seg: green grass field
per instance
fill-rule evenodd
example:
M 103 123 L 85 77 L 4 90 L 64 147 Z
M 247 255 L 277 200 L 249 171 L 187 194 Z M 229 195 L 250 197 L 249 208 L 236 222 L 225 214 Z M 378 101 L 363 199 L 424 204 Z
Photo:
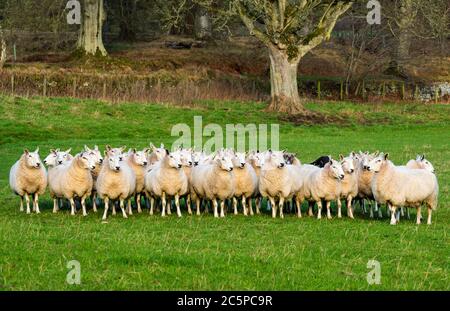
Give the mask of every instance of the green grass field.
M 0 97 L 0 289 L 5 290 L 293 290 L 449 290 L 450 249 L 449 230 L 450 226 L 449 193 L 450 169 L 450 105 L 324 103 L 309 104 L 307 108 L 338 117 L 346 122 L 308 126 L 302 126 L 280 121 L 275 114 L 266 114 L 262 103 L 198 102 L 195 109 L 172 108 L 149 104 L 115 104 L 67 99 L 16 98 Z M 70 216 L 66 208 L 54 216 L 51 211 L 51 204 L 48 194 L 41 199 L 41 215 L 19 213 L 19 199 L 10 192 L 8 181 L 9 169 L 25 148 L 40 147 L 42 157 L 51 148 L 69 148 L 79 152 L 85 143 L 102 147 L 106 144 L 145 147 L 149 142 L 170 144 L 175 138 L 170 136 L 171 126 L 181 122 L 192 124 L 194 115 L 203 115 L 203 123 L 280 123 L 280 147 L 296 152 L 302 162 L 310 162 L 320 155 L 345 153 L 367 149 L 389 152 L 394 163 L 402 164 L 419 153 L 425 153 L 436 169 L 440 185 L 439 208 L 433 215 L 433 224 L 417 226 L 414 221 L 415 210 L 410 220 L 402 219 L 399 225 L 390 227 L 388 219 L 371 219 L 357 210 L 355 220 L 334 218 L 318 220 L 306 217 L 298 219 L 291 214 L 283 219 L 273 219 L 267 214 L 251 217 L 229 215 L 224 219 L 214 219 L 211 214 L 198 217 L 185 214 L 180 220 L 173 214 L 165 219 L 143 213 L 123 220 L 121 216 L 109 217 L 108 223 L 101 223 L 101 214 L 90 211 L 88 216 Z M 369 285 L 366 280 L 368 262 L 371 258 L 381 262 L 381 285 Z M 72 259 L 81 263 L 81 285 L 66 284 L 67 264 Z

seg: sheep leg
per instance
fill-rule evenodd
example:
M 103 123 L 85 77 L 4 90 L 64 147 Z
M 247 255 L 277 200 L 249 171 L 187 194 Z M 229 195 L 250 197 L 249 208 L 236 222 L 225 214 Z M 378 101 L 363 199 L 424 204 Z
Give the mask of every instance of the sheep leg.
M 144 196 L 144 199 L 146 206 L 147 209 L 150 209 L 150 202 L 147 196 Z
M 370 218 L 374 218 L 373 208 L 373 204 L 371 201 L 369 204 L 369 216 Z
M 195 207 L 197 216 L 200 216 L 200 198 L 197 198 L 195 201 Z
M 212 202 L 213 202 L 214 217 L 217 218 L 219 217 L 218 212 L 218 206 L 216 198 L 215 200 L 214 198 Z
M 400 209 L 401 217 L 404 217 L 405 215 L 404 211 L 404 207 L 402 206 Z
M 421 207 L 420 205 L 417 209 L 416 224 L 419 225 L 421 224 Z
M 29 214 L 31 213 L 30 208 L 30 203 L 29 196 L 26 192 L 24 195 L 26 203 L 26 213 Z
M 327 218 L 329 219 L 333 218 L 331 217 L 331 213 L 330 209 L 331 203 L 330 201 L 326 201 L 326 202 Z
M 397 208 L 396 206 L 392 206 L 391 209 L 391 219 L 390 224 L 395 226 L 398 221 L 396 216 L 396 212 Z
M 175 198 L 175 203 L 177 212 L 177 216 L 180 217 L 182 217 L 181 211 L 180 209 L 179 196 L 180 195 L 176 194 L 174 200 Z
M 92 207 L 94 212 L 97 212 L 97 204 L 96 200 L 97 200 L 96 194 L 95 192 L 91 194 Z
M 86 202 L 85 204 L 86 196 L 82 196 L 81 201 L 82 210 L 83 216 L 87 216 L 86 207 Z
M 255 204 L 256 210 L 256 214 L 260 214 L 261 202 L 262 201 L 260 197 L 256 197 L 258 198 L 255 198 Z
M 112 205 L 112 215 L 116 215 L 116 203 L 118 202 L 113 202 Z
M 379 208 L 378 206 L 378 202 L 376 201 L 375 200 L 375 204 L 378 208 L 378 217 L 381 218 L 379 219 L 383 218 L 381 206 Z
M 243 195 L 242 198 L 242 202 L 241 202 L 243 210 L 245 216 L 247 216 L 247 212 L 249 208 L 250 210 L 250 215 L 253 215 L 253 210 L 251 204 L 252 206 L 251 198 L 248 203 L 249 207 L 247 207 L 247 203 L 245 195 Z
M 161 216 L 164 217 L 166 216 L 166 195 L 164 191 L 162 194 L 161 201 L 162 199 L 162 209 Z
M 407 219 L 410 219 L 410 212 L 409 208 L 406 208 L 406 211 Z
M 338 218 L 342 218 L 341 207 L 342 207 L 342 203 L 340 197 L 337 201 L 338 211 Z
M 222 200 L 220 204 L 220 216 L 221 218 L 225 217 L 225 212 L 224 214 L 225 206 L 225 200 Z
M 365 201 L 364 199 L 360 199 L 360 204 L 362 207 L 364 215 L 365 214 L 367 214 L 367 211 Z
M 317 219 L 321 219 L 322 205 L 322 204 L 321 200 L 318 200 L 317 203 L 318 208 L 318 212 Z
M 75 202 L 73 198 L 70 198 L 69 200 L 71 208 L 71 215 L 75 215 L 75 209 L 76 211 L 75 206 Z
M 123 218 L 127 218 L 127 215 L 125 211 L 124 204 L 124 200 L 122 199 L 120 199 L 120 208 L 122 212 Z
M 282 197 L 280 197 L 279 202 L 279 206 L 280 212 L 279 210 L 280 218 L 282 218 L 283 220 L 284 216 L 283 211 L 284 202 L 284 198 Z
M 102 220 L 106 220 L 107 216 L 107 214 L 109 207 L 109 198 L 105 197 L 104 200 L 104 213 L 102 219 Z
M 269 197 L 270 202 L 272 207 L 272 218 L 276 218 L 276 208 L 275 201 L 273 197 Z
M 141 204 L 141 193 L 139 193 L 135 195 L 135 199 L 137 207 L 137 211 L 138 213 L 142 213 Z
M 127 200 L 127 210 L 129 215 L 132 215 L 133 213 L 132 211 L 131 198 Z
M 301 211 L 301 207 L 302 203 L 300 199 L 297 196 L 295 199 L 297 213 L 297 217 L 300 218 L 302 217 Z
M 35 193 L 34 196 L 33 202 L 34 208 L 36 213 L 39 214 L 40 212 L 39 207 L 39 203 L 38 199 L 39 197 L 38 193 Z
M 150 197 L 150 200 L 146 199 L 148 200 L 150 205 L 149 212 L 150 215 L 154 215 L 153 214 L 154 209 L 155 201 L 154 197 Z
M 167 199 L 166 207 L 167 211 L 166 210 L 167 215 L 171 215 L 172 200 L 171 199 Z
M 350 195 L 347 199 L 347 216 L 352 219 L 354 219 L 352 207 L 352 198 Z
M 427 225 L 431 225 L 432 223 L 431 219 L 432 217 L 432 208 L 430 207 L 428 207 L 428 212 Z
M 56 198 L 54 198 L 53 201 L 53 213 L 57 213 L 59 209 L 58 203 L 58 199 Z
M 188 214 L 191 215 L 192 215 L 191 202 L 191 196 L 192 195 L 188 194 L 186 200 L 186 202 L 188 210 Z
M 20 212 L 23 212 L 24 210 L 24 206 L 23 202 L 24 198 L 23 196 L 20 196 Z
M 395 216 L 395 217 L 397 221 L 398 223 L 400 219 L 400 210 L 397 210 Z
M 310 202 L 312 201 L 308 202 L 309 207 L 308 210 L 308 216 L 312 217 L 313 215 L 314 217 L 313 207 L 314 209 L 314 202 Z
M 238 215 L 237 206 L 237 201 L 236 197 L 233 197 L 233 205 L 234 215 Z M 244 215 L 247 215 L 247 210 L 246 212 L 245 207 L 243 211 Z

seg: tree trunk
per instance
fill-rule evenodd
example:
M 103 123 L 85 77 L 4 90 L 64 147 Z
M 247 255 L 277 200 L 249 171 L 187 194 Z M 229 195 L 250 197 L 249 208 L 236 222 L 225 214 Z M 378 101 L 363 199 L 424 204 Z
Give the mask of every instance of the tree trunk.
M 194 35 L 196 39 L 205 40 L 211 39 L 212 35 L 212 30 L 211 19 L 207 10 L 201 6 L 197 6 L 195 10 L 194 32 Z
M 80 29 L 80 33 L 78 41 L 78 49 L 82 51 L 84 54 L 88 54 L 95 55 L 98 53 L 103 56 L 106 56 L 107 54 L 106 50 L 103 44 L 102 33 L 103 24 L 105 19 L 105 14 L 103 0 L 84 0 L 84 6 L 82 22 Z
M 271 96 L 271 101 L 268 109 L 272 111 L 283 112 L 291 114 L 301 113 L 305 112 L 305 110 L 299 96 L 298 90 L 297 77 L 299 59 L 292 60 L 290 61 L 285 50 L 280 50 L 274 46 L 269 46 L 270 66 Z
M 0 26 L 0 69 L 2 69 L 6 61 L 6 40 L 5 42 L 3 31 L 1 25 Z
M 137 0 L 122 0 L 121 4 L 120 13 L 120 26 L 119 39 L 123 41 L 133 42 L 136 41 L 136 24 L 137 18 L 136 14 Z

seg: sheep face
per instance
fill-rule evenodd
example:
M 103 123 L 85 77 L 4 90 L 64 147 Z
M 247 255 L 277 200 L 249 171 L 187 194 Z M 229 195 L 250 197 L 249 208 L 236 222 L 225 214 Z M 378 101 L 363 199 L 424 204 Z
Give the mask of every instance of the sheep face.
M 181 149 L 179 153 L 180 153 L 180 159 L 183 166 L 190 167 L 193 165 L 193 158 L 192 151 L 189 149 Z M 197 163 L 198 165 L 198 160 Z
M 418 155 L 416 159 L 416 161 L 422 169 L 424 169 L 434 174 L 435 172 L 433 165 L 426 159 L 425 160 L 425 155 Z
M 340 163 L 344 172 L 344 173 L 351 174 L 355 171 L 354 160 L 353 156 L 351 155 L 347 157 L 340 155 Z
M 133 158 L 134 163 L 140 166 L 146 166 L 148 162 L 147 161 L 147 154 L 146 149 L 142 150 L 143 151 L 138 151 L 135 149 L 133 149 L 131 155 Z
M 81 153 L 80 153 L 79 157 L 80 161 L 82 167 L 86 169 L 93 170 L 96 168 L 96 164 L 95 159 L 91 154 L 85 151 Z
M 371 160 L 368 164 L 368 170 L 377 173 L 379 172 L 383 164 L 387 161 L 388 155 L 388 154 L 384 155 L 379 155 Z
M 203 160 L 205 156 L 202 152 L 197 151 L 193 151 L 191 156 L 192 158 L 193 165 L 196 166 Z
M 182 164 L 180 152 L 179 151 L 177 152 L 168 153 L 167 157 L 168 165 L 171 167 L 179 169 L 182 167 Z
M 109 153 L 107 158 L 108 160 L 107 166 L 108 165 L 110 170 L 118 172 L 119 171 L 120 171 L 123 160 L 123 156 L 122 155 L 114 154 L 116 155 L 110 154 Z
M 363 153 L 360 153 L 360 162 L 363 169 L 368 171 L 369 169 L 369 162 L 374 158 L 367 152 Z
M 273 151 L 269 150 L 266 155 L 265 162 L 270 163 L 274 166 L 278 168 L 283 168 L 285 165 L 284 153 L 281 151 Z
M 222 170 L 229 171 L 231 172 L 233 169 L 233 165 L 231 156 L 223 153 L 218 153 L 220 154 L 217 154 L 214 160 L 215 160 L 218 165 Z
M 245 153 L 237 152 L 236 153 L 232 155 L 232 162 L 234 166 L 242 169 L 245 167 L 246 162 L 246 158 Z
M 330 175 L 339 180 L 341 180 L 345 177 L 343 169 L 341 165 L 338 161 L 331 159 L 329 163 L 325 166 L 325 169 L 329 169 Z
M 72 157 L 70 154 L 71 148 L 65 151 L 59 151 L 57 152 L 56 165 L 60 165 L 66 163 L 72 159 Z
M 163 145 L 162 143 L 160 148 L 155 147 L 152 143 L 150 146 L 151 152 L 156 156 L 157 160 L 158 161 L 162 160 L 167 154 L 167 150 L 164 147 L 164 143 Z
M 25 165 L 30 168 L 40 168 L 41 166 L 41 161 L 39 155 L 39 148 L 38 148 L 33 152 L 31 152 L 26 149 L 24 151 L 24 155 Z
M 57 165 L 57 161 L 59 149 L 54 150 L 53 148 L 51 151 L 50 149 L 50 153 L 43 161 L 44 164 L 50 167 L 56 166 Z

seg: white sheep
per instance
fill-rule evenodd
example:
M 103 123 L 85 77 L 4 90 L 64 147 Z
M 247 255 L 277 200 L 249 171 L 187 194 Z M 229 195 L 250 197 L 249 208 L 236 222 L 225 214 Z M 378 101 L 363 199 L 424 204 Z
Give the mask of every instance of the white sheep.
M 220 200 L 220 217 L 225 217 L 225 199 L 231 199 L 234 195 L 234 182 L 233 165 L 230 156 L 223 151 L 219 151 L 210 162 L 206 160 L 204 164 L 200 164 L 192 169 L 192 178 L 191 191 L 192 199 L 196 201 L 196 211 L 198 216 L 200 213 L 200 199 L 212 200 L 214 212 L 214 217 L 219 217 L 218 210 L 218 204 L 217 200 Z
M 23 200 L 25 197 L 26 205 L 26 213 L 30 214 L 29 196 L 33 196 L 33 211 L 40 213 L 38 201 L 39 195 L 42 195 L 45 191 L 47 184 L 47 172 L 41 162 L 39 155 L 39 147 L 33 153 L 26 149 L 20 158 L 10 169 L 9 181 L 11 189 L 15 194 L 19 195 L 21 199 L 20 206 L 20 211 L 23 211 Z
M 287 166 L 290 174 L 291 188 L 289 196 L 295 198 L 295 200 L 297 211 L 297 217 L 302 218 L 301 211 L 301 207 L 302 201 L 301 192 L 304 184 L 304 180 L 305 176 L 302 172 L 302 165 L 300 161 L 294 153 L 291 156 L 290 162 Z
M 388 160 L 388 154 L 381 154 L 369 162 L 369 170 L 375 173 L 372 183 L 372 190 L 375 198 L 378 202 L 387 204 L 391 211 L 391 225 L 395 225 L 398 221 L 395 214 L 397 208 L 401 206 L 413 207 L 417 208 L 417 224 L 421 223 L 421 205 L 426 204 L 428 208 L 428 217 L 427 224 L 431 224 L 431 220 L 432 210 L 437 209 L 438 197 L 438 182 L 436 176 L 432 173 L 423 169 L 413 169 L 402 167 L 396 167 L 392 162 Z
M 269 150 L 265 156 L 264 164 L 261 170 L 259 181 L 259 190 L 262 196 L 268 198 L 272 207 L 272 217 L 275 218 L 277 213 L 277 206 L 274 204 L 278 201 L 279 212 L 281 218 L 285 218 L 283 212 L 284 201 L 291 196 L 291 188 L 292 184 L 290 178 L 291 178 L 289 169 L 286 166 L 284 158 L 283 151 L 275 151 Z
M 348 217 L 353 219 L 352 200 L 354 198 L 358 195 L 358 178 L 357 174 L 355 170 L 356 155 L 353 151 L 349 156 L 345 157 L 341 154 L 340 157 L 341 165 L 344 172 L 344 177 L 341 181 L 341 193 L 340 198 L 344 199 L 346 200 L 347 212 Z M 338 208 L 338 218 L 341 218 L 341 208 L 339 203 Z
M 92 207 L 94 212 L 97 212 L 97 200 L 96 181 L 102 167 L 103 159 L 102 155 L 97 145 L 95 145 L 93 149 L 90 149 L 86 144 L 83 149 L 90 154 L 94 159 L 95 163 L 95 169 L 91 170 L 91 174 L 93 179 L 93 185 L 90 198 L 92 203 Z M 114 149 L 118 152 L 119 152 L 119 149 Z
M 357 161 L 355 169 L 356 169 L 356 174 L 358 177 L 358 195 L 357 197 L 360 203 L 364 213 L 366 213 L 365 200 L 366 200 L 370 203 L 369 210 L 370 217 L 373 218 L 374 216 L 374 211 L 378 213 L 378 217 L 382 219 L 382 213 L 381 208 L 378 207 L 378 202 L 374 201 L 374 198 L 372 193 L 371 184 L 374 174 L 374 173 L 368 170 L 368 165 L 371 160 L 376 157 L 379 153 L 378 151 L 371 155 L 369 152 L 364 152 L 364 153 L 360 151 L 355 157 Z
M 106 220 L 109 207 L 109 200 L 119 200 L 119 204 L 124 218 L 128 218 L 127 217 L 124 207 L 124 201 L 129 200 L 134 193 L 135 193 L 136 179 L 135 175 L 131 167 L 125 162 L 122 154 L 113 153 L 109 151 L 105 151 L 105 156 L 104 163 L 97 179 L 96 188 L 99 196 L 103 199 L 105 208 L 102 220 Z M 114 202 L 113 205 L 113 216 L 114 214 Z
M 58 147 L 58 149 L 51 149 L 49 155 L 42 161 L 48 168 L 48 184 L 50 184 L 54 177 L 55 170 L 53 169 L 58 165 L 62 165 L 67 163 L 73 160 L 73 156 L 70 153 L 71 148 L 65 151 L 61 151 Z M 61 204 L 61 198 L 53 197 L 54 204 L 53 209 L 53 213 L 56 213 L 58 211 Z
M 259 189 L 259 182 L 261 170 L 262 166 L 263 168 L 264 160 L 264 154 L 259 152 L 260 151 L 250 151 L 248 155 L 248 159 L 256 174 L 258 182 L 258 184 L 255 195 L 255 199 L 256 213 L 260 215 L 260 211 L 262 202 L 262 198 Z
M 134 148 L 130 149 L 126 157 L 128 164 L 134 172 L 136 180 L 135 183 L 135 200 L 137 207 L 138 214 L 142 212 L 141 205 L 141 195 L 144 190 L 144 179 L 147 168 L 146 167 L 148 163 L 147 156 L 149 151 L 148 147 L 141 151 L 138 151 Z M 128 208 L 128 212 L 131 216 L 132 210 L 131 205 L 129 200 Z
M 302 167 L 301 174 L 304 175 L 304 182 L 299 195 L 300 201 L 305 199 L 309 201 L 313 201 L 317 203 L 318 207 L 318 213 L 317 218 L 321 220 L 322 200 L 326 201 L 327 218 L 331 219 L 330 205 L 331 201 L 337 201 L 338 209 L 340 208 L 341 180 L 345 177 L 341 164 L 337 161 L 330 158 L 330 161 L 322 168 L 311 165 L 303 165 Z
M 72 160 L 64 164 L 55 166 L 52 170 L 51 178 L 49 180 L 49 186 L 50 194 L 53 199 L 58 198 L 64 198 L 69 200 L 71 207 L 71 215 L 75 215 L 76 208 L 74 198 L 79 197 L 81 201 L 83 216 L 87 216 L 85 200 L 91 194 L 93 182 L 91 170 L 95 169 L 95 161 L 93 155 L 88 152 L 84 151 L 75 156 Z
M 167 211 L 169 214 L 170 206 L 170 199 L 174 197 L 178 217 L 181 217 L 181 213 L 179 201 L 179 197 L 187 193 L 188 181 L 185 173 L 181 168 L 182 166 L 179 152 L 170 152 L 166 149 L 166 154 L 151 170 L 146 173 L 144 185 L 146 194 L 151 197 L 151 202 L 150 213 L 153 214 L 154 197 L 156 196 L 161 198 L 162 204 L 162 212 L 161 216 L 165 217 Z
M 234 191 L 233 204 L 234 214 L 237 215 L 237 198 L 241 198 L 241 201 L 244 215 L 247 216 L 248 212 L 252 215 L 254 214 L 250 198 L 254 197 L 257 192 L 258 188 L 258 178 L 252 166 L 246 159 L 246 154 L 241 152 L 231 152 L 230 154 L 234 168 L 235 192 Z M 248 203 L 248 211 L 247 211 L 247 201 Z
M 198 165 L 198 164 L 201 159 L 200 160 L 200 155 L 198 154 L 194 156 L 195 152 L 190 148 L 189 149 L 185 149 L 181 148 L 182 149 L 179 149 L 180 156 L 180 160 L 182 165 L 182 168 L 187 178 L 188 182 L 187 192 L 185 196 L 185 202 L 188 210 L 188 214 L 190 215 L 192 214 L 191 203 L 191 199 L 190 186 L 188 186 L 192 183 L 191 178 L 191 172 L 195 161 L 196 165 Z

